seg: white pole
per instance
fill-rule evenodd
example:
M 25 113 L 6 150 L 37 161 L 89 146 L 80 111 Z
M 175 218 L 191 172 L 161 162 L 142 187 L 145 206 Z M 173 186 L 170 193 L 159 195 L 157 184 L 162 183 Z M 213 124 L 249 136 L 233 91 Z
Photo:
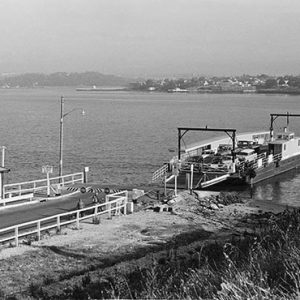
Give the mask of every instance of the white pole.
M 5 198 L 3 196 L 3 179 L 2 181 L 3 177 L 3 174 L 0 174 L 0 199 L 1 199 Z
M 41 221 L 38 221 L 37 224 L 37 236 L 39 242 L 41 239 Z
M 15 227 L 15 246 L 18 247 L 19 246 L 18 233 L 19 235 L 18 228 L 19 227 Z
M 193 176 L 194 166 L 195 165 L 191 164 L 191 174 L 190 187 L 191 191 L 193 188 Z
M 0 199 L 3 199 L 4 198 L 3 193 L 4 195 L 4 187 L 3 189 L 4 183 L 4 173 L 1 173 L 0 176 Z M 4 146 L 2 146 L 2 160 L 1 165 L 4 169 L 5 163 L 5 151 L 6 147 Z
M 48 169 L 46 175 L 47 173 L 47 195 L 49 198 L 50 194 L 50 183 L 49 172 Z
M 60 150 L 59 155 L 60 153 L 59 160 L 59 181 L 61 184 L 61 178 L 63 171 L 63 131 L 64 113 L 64 99 L 65 98 L 61 97 L 61 102 L 60 119 Z
M 177 177 L 179 176 L 175 175 L 175 196 L 177 196 Z
M 6 147 L 4 146 L 2 146 L 2 162 L 1 166 L 4 167 L 5 163 L 5 151 Z

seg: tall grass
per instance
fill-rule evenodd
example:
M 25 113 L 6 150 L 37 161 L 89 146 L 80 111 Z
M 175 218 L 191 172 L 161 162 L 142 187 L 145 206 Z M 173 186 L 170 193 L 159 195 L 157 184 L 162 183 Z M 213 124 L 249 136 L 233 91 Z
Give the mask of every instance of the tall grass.
M 252 235 L 248 235 L 222 243 L 210 243 L 201 247 L 177 249 L 168 250 L 163 257 L 154 259 L 146 266 L 142 265 L 127 273 L 116 271 L 114 275 L 107 277 L 102 277 L 95 281 L 85 279 L 80 286 L 65 293 L 64 297 L 74 299 L 104 298 L 149 299 L 217 299 L 221 300 L 244 299 L 300 299 L 300 210 L 286 211 L 278 215 L 272 215 L 266 222 L 260 231 Z

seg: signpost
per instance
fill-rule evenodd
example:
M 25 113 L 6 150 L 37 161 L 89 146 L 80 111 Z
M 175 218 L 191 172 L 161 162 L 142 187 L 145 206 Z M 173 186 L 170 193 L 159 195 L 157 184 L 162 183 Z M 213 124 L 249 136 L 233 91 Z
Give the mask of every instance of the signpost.
M 42 173 L 46 173 L 47 177 L 47 196 L 50 197 L 50 179 L 49 174 L 52 173 L 53 173 L 53 166 L 47 165 L 43 166 L 42 167 Z

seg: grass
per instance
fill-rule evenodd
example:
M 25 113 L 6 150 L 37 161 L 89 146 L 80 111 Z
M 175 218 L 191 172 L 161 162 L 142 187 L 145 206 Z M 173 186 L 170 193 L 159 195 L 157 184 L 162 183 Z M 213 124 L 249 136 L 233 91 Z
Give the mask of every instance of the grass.
M 82 278 L 82 283 L 66 291 L 63 298 L 68 299 L 110 298 L 143 299 L 217 299 L 221 300 L 244 299 L 300 299 L 300 209 L 291 211 L 287 210 L 279 215 L 272 215 L 259 232 L 225 242 L 218 242 L 210 243 L 201 247 L 191 248 L 187 247 L 181 251 L 176 248 L 168 250 L 159 258 L 154 258 L 148 266 L 139 266 L 127 273 L 116 271 L 113 275 L 99 277 L 94 281 L 87 275 Z

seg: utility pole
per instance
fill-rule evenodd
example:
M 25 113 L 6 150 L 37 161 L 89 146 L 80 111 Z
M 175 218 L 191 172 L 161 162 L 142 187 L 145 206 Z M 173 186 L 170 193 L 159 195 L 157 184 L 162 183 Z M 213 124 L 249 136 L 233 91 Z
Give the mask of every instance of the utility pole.
M 63 131 L 64 113 L 64 99 L 65 98 L 61 97 L 61 101 L 60 118 L 60 148 L 59 165 L 59 177 L 60 177 L 59 181 L 61 182 L 61 178 L 63 170 Z

